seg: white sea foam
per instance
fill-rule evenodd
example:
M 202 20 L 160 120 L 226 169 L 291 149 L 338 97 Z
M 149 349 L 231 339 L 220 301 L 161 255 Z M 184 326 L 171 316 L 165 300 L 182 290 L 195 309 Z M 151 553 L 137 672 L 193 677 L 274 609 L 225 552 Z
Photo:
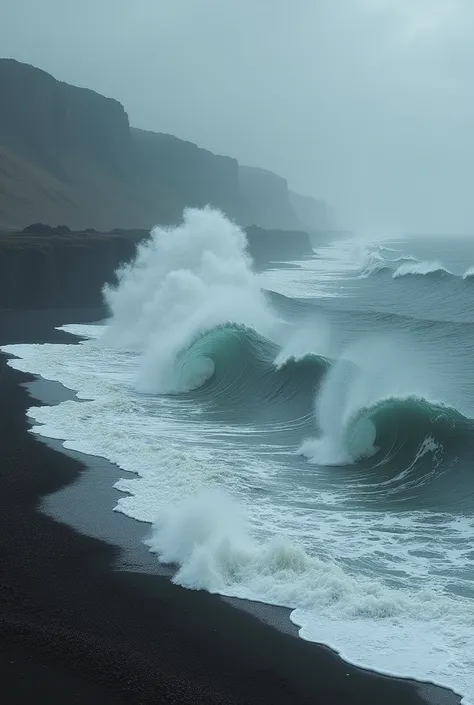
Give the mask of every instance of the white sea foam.
M 337 471 L 302 463 L 295 469 L 288 449 L 255 443 L 251 435 L 255 429 L 210 421 L 196 403 L 184 399 L 136 394 L 135 384 L 147 371 L 144 360 L 159 345 L 159 327 L 153 321 L 166 321 L 161 287 L 157 293 L 159 318 L 154 319 L 153 275 L 149 268 L 151 253 L 144 251 L 141 274 L 123 276 L 108 345 L 100 327 L 66 327 L 84 340 L 78 345 L 9 345 L 4 351 L 19 356 L 10 365 L 58 381 L 77 391 L 83 402 L 68 401 L 56 406 L 29 409 L 35 433 L 65 440 L 65 446 L 108 458 L 128 472 L 115 486 L 123 493 L 115 509 L 152 526 L 147 544 L 160 560 L 177 563 L 175 581 L 185 586 L 288 606 L 303 638 L 331 645 L 351 662 L 387 673 L 440 683 L 474 699 L 474 619 L 471 599 L 449 591 L 453 583 L 469 588 L 464 576 L 472 566 L 471 547 L 474 528 L 472 519 L 420 511 L 385 513 L 354 508 L 356 484 L 339 485 L 331 479 Z M 423 370 L 400 354 L 401 348 L 386 340 L 376 344 L 371 339 L 345 351 L 343 359 L 330 371 L 317 409 L 325 438 L 335 440 L 337 452 L 349 452 L 343 430 L 357 409 L 387 395 L 427 391 Z M 320 330 L 302 332 L 287 340 L 286 358 L 312 352 L 334 354 L 333 342 L 322 324 Z M 185 286 L 176 288 L 185 309 L 195 313 Z M 253 291 L 255 281 L 244 276 L 236 291 Z M 427 437 L 418 452 L 436 452 L 436 444 Z M 258 312 L 253 325 L 273 322 L 265 307 L 262 321 Z M 134 305 L 127 309 L 125 283 L 129 285 Z M 190 270 L 200 278 L 204 270 L 190 265 Z M 202 245 L 192 244 L 205 260 Z M 168 265 L 162 279 L 176 270 Z M 196 316 L 197 328 L 206 319 Z M 149 311 L 141 315 L 140 304 Z
M 397 278 L 407 276 L 431 276 L 435 275 L 446 276 L 453 276 L 451 272 L 444 267 L 439 261 L 423 261 L 419 262 L 407 262 L 401 265 L 393 274 L 393 278 Z
M 138 351 L 141 357 L 137 385 L 141 391 L 167 393 L 185 391 L 199 386 L 214 373 L 214 364 L 209 358 L 193 358 L 191 370 L 189 365 L 184 365 L 180 356 L 198 336 L 218 325 L 229 323 L 242 324 L 268 334 L 275 323 L 259 287 L 246 251 L 246 237 L 243 231 L 219 212 L 210 208 L 202 210 L 192 209 L 185 210 L 183 223 L 175 228 L 154 227 L 150 239 L 139 247 L 136 259 L 120 271 L 117 288 L 106 288 L 105 294 L 112 316 L 104 335 L 104 343 L 124 349 Z
M 416 395 L 428 396 L 429 386 L 425 368 L 408 339 L 387 337 L 381 338 L 370 337 L 349 346 L 329 371 L 315 400 L 316 419 L 320 434 L 319 438 L 305 440 L 299 451 L 313 463 L 328 466 L 334 466 L 351 464 L 364 457 L 369 457 L 375 453 L 376 428 L 369 418 L 359 417 L 360 412 L 369 409 L 379 402 L 392 398 L 405 398 Z
M 402 266 L 415 267 L 420 264 L 418 259 L 410 255 L 402 255 L 395 257 L 386 257 L 383 253 L 388 251 L 395 252 L 393 250 L 381 247 L 374 249 L 369 249 L 365 254 L 360 269 L 360 277 L 365 278 L 383 272 L 393 270 L 398 271 Z
M 470 269 L 469 267 L 463 275 L 463 279 L 466 280 L 474 279 L 474 266 L 470 267 Z
M 389 268 L 389 263 L 378 250 L 370 251 L 366 253 L 360 268 L 360 277 L 367 277 L 385 270 Z
M 434 524 L 424 515 L 381 516 L 338 510 L 338 505 L 344 506 L 341 494 L 334 496 L 330 512 L 317 509 L 318 492 L 298 496 L 298 487 L 290 477 L 292 493 L 297 504 L 269 503 L 266 499 L 275 488 L 275 477 L 283 477 L 285 466 L 279 468 L 266 449 L 234 443 L 230 429 L 203 424 L 195 408 L 176 399 L 155 397 L 150 415 L 148 398 L 134 394 L 132 384 L 138 356 L 98 346 L 92 335 L 79 346 L 8 346 L 6 352 L 25 356 L 10 363 L 26 371 L 36 371 L 78 390 L 85 402 L 68 401 L 57 406 L 34 408 L 29 411 L 36 433 L 67 440 L 65 446 L 105 457 L 136 475 L 121 479 L 116 486 L 124 493 L 116 509 L 153 526 L 148 546 L 163 560 L 176 562 L 179 568 L 174 580 L 186 586 L 292 607 L 292 620 L 301 627 L 302 637 L 329 644 L 351 662 L 385 672 L 428 680 L 456 688 L 465 694 L 474 692 L 470 660 L 474 651 L 474 621 L 470 601 L 443 594 L 442 582 L 437 585 L 433 568 L 453 575 L 469 562 L 469 539 L 474 529 L 468 519 L 461 523 L 447 517 Z M 386 563 L 388 571 L 403 568 L 404 574 L 399 587 L 387 587 L 380 578 Z M 416 549 L 425 550 L 430 537 L 439 556 L 426 559 L 416 556 Z M 369 567 L 364 575 L 350 569 L 346 563 L 347 556 Z M 262 495 L 248 494 L 251 486 L 266 488 Z M 309 503 L 307 511 L 296 510 L 299 502 Z M 221 433 L 218 443 L 212 443 L 215 432 Z M 465 556 L 459 553 L 459 545 L 466 546 Z M 291 492 L 280 485 L 284 497 Z
M 336 349 L 336 343 L 334 334 L 328 322 L 321 315 L 319 319 L 313 318 L 309 324 L 302 324 L 295 328 L 288 330 L 285 341 L 280 350 L 275 361 L 275 365 L 277 369 L 281 368 L 290 360 L 301 360 L 309 355 L 316 355 L 327 358 L 331 358 Z

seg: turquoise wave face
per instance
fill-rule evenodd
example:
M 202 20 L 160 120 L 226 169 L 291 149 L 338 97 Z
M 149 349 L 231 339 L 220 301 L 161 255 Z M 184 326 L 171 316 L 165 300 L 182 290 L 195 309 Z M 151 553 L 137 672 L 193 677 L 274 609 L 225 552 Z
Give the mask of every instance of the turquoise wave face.
M 234 403 L 242 396 L 275 396 L 291 392 L 290 387 L 297 391 L 305 378 L 313 388 L 321 379 L 329 363 L 325 358 L 317 355 L 308 355 L 299 360 L 290 358 L 278 367 L 274 364 L 280 349 L 277 344 L 250 328 L 234 325 L 218 326 L 203 334 L 178 356 L 178 365 L 180 373 L 185 375 L 192 383 L 191 388 L 195 393 L 233 396 Z
M 281 438 L 296 450 L 305 436 L 315 435 L 314 403 L 323 382 L 333 364 L 331 360 L 314 354 L 308 354 L 298 359 L 290 358 L 276 366 L 275 361 L 281 351 L 278 345 L 250 328 L 236 325 L 224 325 L 205 332 L 177 357 L 177 369 L 184 387 L 189 390 L 183 395 L 202 404 L 204 413 L 225 422 L 258 427 L 265 433 L 273 426 Z M 473 452 L 474 423 L 454 408 L 430 402 L 423 398 L 413 396 L 405 398 L 386 398 L 367 408 L 360 408 L 346 422 L 342 442 L 346 459 L 333 464 L 352 465 L 352 478 L 358 480 L 361 489 L 378 501 L 423 498 L 427 501 L 440 493 L 451 494 L 457 503 L 463 498 L 455 491 L 454 474 L 465 470 L 466 462 L 458 463 L 459 458 Z M 452 478 L 446 483 L 446 475 Z
M 461 507 L 472 503 L 472 476 L 469 460 L 474 450 L 474 422 L 452 407 L 436 404 L 419 397 L 411 397 L 403 399 L 391 398 L 381 401 L 370 408 L 362 409 L 351 420 L 347 428 L 346 445 L 357 459 L 353 473 L 360 489 L 369 499 L 392 506 L 393 501 L 415 503 L 418 507 L 427 506 Z

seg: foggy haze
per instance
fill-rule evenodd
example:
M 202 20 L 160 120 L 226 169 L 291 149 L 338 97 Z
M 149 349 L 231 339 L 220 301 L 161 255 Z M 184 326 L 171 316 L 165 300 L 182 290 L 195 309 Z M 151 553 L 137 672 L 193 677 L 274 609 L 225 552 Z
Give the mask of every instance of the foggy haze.
M 474 232 L 474 98 L 471 77 L 474 64 L 474 2 L 468 0 L 212 0 L 83 0 L 78 4 L 61 0 L 2 0 L 0 11 L 0 55 L 37 65 L 61 80 L 98 91 L 123 103 L 133 126 L 174 134 L 219 153 L 235 157 L 243 164 L 265 167 L 287 178 L 291 189 L 329 201 L 341 226 L 374 232 Z

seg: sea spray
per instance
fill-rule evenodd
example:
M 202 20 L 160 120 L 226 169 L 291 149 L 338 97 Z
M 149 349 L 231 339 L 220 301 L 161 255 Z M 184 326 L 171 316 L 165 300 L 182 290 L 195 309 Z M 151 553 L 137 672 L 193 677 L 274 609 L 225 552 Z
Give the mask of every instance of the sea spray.
M 471 267 L 467 269 L 465 273 L 463 275 L 463 279 L 467 281 L 474 281 L 474 266 L 471 266 Z
M 139 395 L 131 388 L 144 353 L 140 340 L 132 353 L 102 345 L 83 327 L 69 330 L 84 339 L 77 345 L 11 346 L 4 351 L 22 356 L 10 365 L 56 379 L 79 391 L 83 403 L 71 402 L 29 410 L 34 433 L 66 440 L 66 447 L 106 457 L 127 471 L 115 486 L 122 494 L 116 510 L 154 526 L 151 539 L 161 558 L 176 562 L 175 582 L 293 607 L 292 621 L 301 628 L 301 636 L 333 647 L 354 663 L 386 673 L 442 683 L 474 697 L 474 631 L 472 601 L 472 426 L 445 406 L 430 405 L 415 393 L 429 390 L 431 399 L 444 400 L 472 413 L 472 339 L 469 300 L 454 296 L 469 324 L 461 325 L 423 319 L 437 309 L 433 299 L 413 295 L 409 277 L 393 282 L 384 274 L 370 281 L 358 280 L 348 301 L 322 302 L 320 281 L 328 270 L 335 294 L 344 294 L 342 276 L 354 270 L 354 262 L 341 262 L 338 243 L 320 256 L 321 270 L 290 270 L 275 287 L 285 296 L 296 290 L 316 310 L 332 315 L 332 304 L 342 304 L 342 340 L 364 336 L 363 330 L 384 331 L 388 322 L 379 310 L 385 292 L 399 294 L 406 286 L 415 319 L 390 319 L 389 324 L 415 328 L 414 340 L 427 351 L 412 387 L 409 382 L 410 345 L 393 344 L 394 354 L 376 364 L 370 359 L 370 340 L 362 341 L 361 367 L 371 389 L 370 374 L 385 367 L 389 391 L 410 387 L 410 397 L 384 399 L 362 412 L 377 426 L 376 444 L 388 449 L 379 433 L 396 431 L 403 450 L 383 462 L 380 454 L 346 468 L 334 469 L 308 464 L 292 453 L 304 436 L 312 434 L 309 424 L 295 425 L 296 435 L 285 432 L 307 407 L 309 413 L 322 377 L 338 357 L 355 366 L 357 359 L 344 344 L 334 346 L 327 365 L 306 355 L 325 348 L 319 330 L 285 338 L 281 370 L 273 364 L 279 355 L 266 341 L 247 340 L 248 327 L 234 329 L 251 353 L 249 366 L 244 355 L 230 355 L 227 344 L 217 346 L 225 355 L 212 355 L 217 370 L 209 384 L 185 397 Z M 246 370 L 227 396 L 234 412 L 231 418 L 209 402 L 230 368 L 234 373 L 236 357 Z M 184 357 L 213 348 L 234 331 L 225 324 L 196 338 Z M 473 260 L 470 253 L 454 262 L 442 252 L 431 251 L 425 255 L 460 273 Z M 428 289 L 444 300 L 449 277 L 437 283 L 422 276 Z M 289 320 L 301 319 L 301 302 L 288 299 Z M 42 502 L 42 510 L 61 504 L 60 496 Z M 469 297 L 469 284 L 458 277 L 459 293 Z M 370 301 L 356 298 L 359 289 L 370 292 Z M 404 314 L 404 301 L 396 299 L 395 313 Z M 348 379 L 350 389 L 358 381 L 355 374 Z M 278 393 L 267 394 L 273 379 Z M 267 419 L 285 419 L 268 427 Z M 242 405 L 234 404 L 236 388 Z
M 300 449 L 300 453 L 306 456 L 311 462 L 326 466 L 351 464 L 362 458 L 371 456 L 377 451 L 376 442 L 377 430 L 373 421 L 360 413 L 384 400 L 396 397 L 403 398 L 415 395 L 426 396 L 428 387 L 426 374 L 421 360 L 406 337 L 394 339 L 390 337 L 378 338 L 370 337 L 349 346 L 329 370 L 315 400 L 315 413 L 317 425 L 321 433 L 319 438 L 305 440 Z
M 437 277 L 454 276 L 453 273 L 448 270 L 438 261 L 423 261 L 419 262 L 407 262 L 401 265 L 393 274 L 393 279 L 406 276 L 422 276 Z
M 136 351 L 141 355 L 136 387 L 143 392 L 168 393 L 186 391 L 200 386 L 213 374 L 214 366 L 211 359 L 205 357 L 194 360 L 192 368 L 181 364 L 180 356 L 203 333 L 217 326 L 232 323 L 246 326 L 268 335 L 275 325 L 275 321 L 261 292 L 247 253 L 245 233 L 220 212 L 208 207 L 201 210 L 188 208 L 184 213 L 182 225 L 172 228 L 154 227 L 149 240 L 139 246 L 135 260 L 119 270 L 117 287 L 105 287 L 104 295 L 111 312 L 111 318 L 103 339 L 104 344 Z
M 337 344 L 335 338 L 335 334 L 328 321 L 322 316 L 313 316 L 311 321 L 303 322 L 296 327 L 288 330 L 284 344 L 279 351 L 274 363 L 277 369 L 281 369 L 291 360 L 298 362 L 309 357 L 331 358 L 335 353 Z

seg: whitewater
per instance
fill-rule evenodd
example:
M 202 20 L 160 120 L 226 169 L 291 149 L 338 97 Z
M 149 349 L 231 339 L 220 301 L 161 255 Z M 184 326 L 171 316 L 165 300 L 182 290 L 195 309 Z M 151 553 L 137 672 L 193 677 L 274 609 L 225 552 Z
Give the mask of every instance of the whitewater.
M 97 324 L 63 327 L 77 338 L 77 344 L 5 345 L 12 366 L 60 382 L 77 393 L 76 399 L 28 410 L 33 433 L 62 440 L 65 447 L 109 459 L 125 472 L 115 486 L 122 493 L 114 509 L 143 524 L 143 540 L 158 562 L 174 565 L 173 581 L 185 587 L 289 607 L 301 638 L 329 645 L 350 662 L 380 672 L 443 685 L 463 695 L 464 703 L 474 702 L 474 495 L 472 484 L 474 441 L 474 312 L 469 298 L 474 248 L 468 242 L 409 240 L 370 242 L 353 239 L 318 246 L 315 258 L 256 273 L 247 252 L 245 234 L 222 214 L 209 208 L 186 211 L 180 227 L 154 229 L 133 260 L 120 270 L 117 285 L 104 291 L 111 317 Z

